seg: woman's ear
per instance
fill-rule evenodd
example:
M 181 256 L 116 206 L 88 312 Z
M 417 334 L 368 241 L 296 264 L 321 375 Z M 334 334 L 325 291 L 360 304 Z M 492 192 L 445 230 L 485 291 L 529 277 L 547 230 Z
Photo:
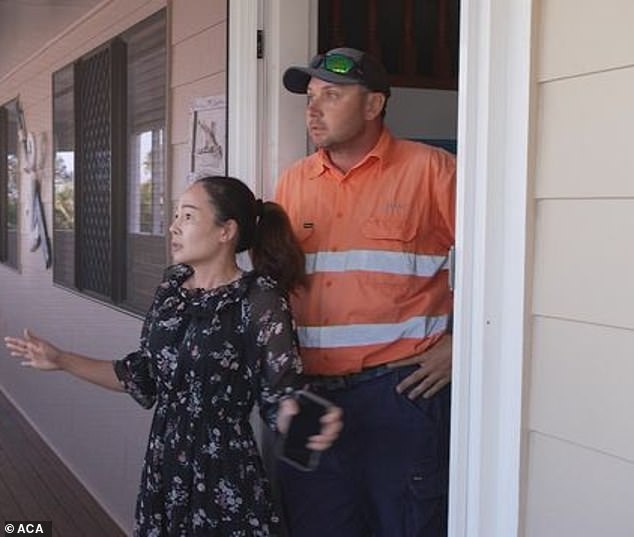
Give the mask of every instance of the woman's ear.
M 385 104 L 386 98 L 385 94 L 378 92 L 369 92 L 366 97 L 365 118 L 367 121 L 373 120 L 380 115 L 383 109 Z
M 237 238 L 238 230 L 238 226 L 237 222 L 233 219 L 229 219 L 223 223 L 222 227 L 222 231 L 220 235 L 220 242 L 230 242 Z

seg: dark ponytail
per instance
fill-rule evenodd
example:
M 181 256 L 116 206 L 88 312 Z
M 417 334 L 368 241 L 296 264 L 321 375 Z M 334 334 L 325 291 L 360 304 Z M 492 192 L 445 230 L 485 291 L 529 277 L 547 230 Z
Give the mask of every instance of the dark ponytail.
M 263 202 L 255 197 L 247 185 L 235 178 L 223 176 L 203 177 L 195 181 L 204 187 L 215 210 L 217 222 L 221 224 L 232 218 L 238 225 L 238 236 L 236 244 L 236 252 L 249 250 L 254 269 L 259 274 L 270 276 L 276 280 L 283 292 L 289 293 L 297 287 L 306 284 L 305 263 L 304 254 L 295 237 L 288 217 L 280 205 L 272 202 Z
M 280 205 L 273 202 L 263 202 L 261 214 L 258 220 L 254 239 L 251 250 L 251 259 L 256 272 L 272 276 L 286 293 L 298 287 L 306 284 L 305 261 L 305 256 L 293 232 L 288 216 Z

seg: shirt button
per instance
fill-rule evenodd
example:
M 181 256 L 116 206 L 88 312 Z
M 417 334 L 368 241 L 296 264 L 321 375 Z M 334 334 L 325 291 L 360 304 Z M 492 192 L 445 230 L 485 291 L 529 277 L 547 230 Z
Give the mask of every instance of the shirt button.
M 334 252 L 338 251 L 338 247 L 334 246 L 331 250 Z
M 341 212 L 337 212 L 336 216 L 337 218 L 341 218 L 343 217 L 343 213 Z
M 330 281 L 326 281 L 325 286 L 327 287 L 331 287 L 332 285 L 332 281 L 328 280 Z

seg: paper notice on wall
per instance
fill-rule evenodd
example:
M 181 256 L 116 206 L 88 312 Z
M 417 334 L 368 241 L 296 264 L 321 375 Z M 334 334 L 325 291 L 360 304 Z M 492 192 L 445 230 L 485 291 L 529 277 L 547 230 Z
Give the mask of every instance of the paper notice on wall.
M 191 157 L 189 178 L 190 182 L 202 177 L 212 175 L 226 175 L 226 101 L 225 94 L 194 99 L 190 112 L 191 122 L 190 135 Z

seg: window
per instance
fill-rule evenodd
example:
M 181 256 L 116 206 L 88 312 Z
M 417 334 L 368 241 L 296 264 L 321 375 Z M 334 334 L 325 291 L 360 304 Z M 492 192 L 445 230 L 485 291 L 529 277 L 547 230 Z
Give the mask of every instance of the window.
M 18 118 L 17 99 L 0 107 L 0 262 L 17 269 L 18 265 L 18 226 L 19 204 L 19 171 L 18 148 Z
M 53 74 L 54 176 L 54 282 L 135 312 L 142 312 L 149 306 L 154 289 L 166 262 L 165 225 L 165 175 L 166 37 L 165 10 L 162 10 L 104 45 Z
M 75 165 L 75 129 L 73 82 L 74 82 L 72 65 L 55 74 L 53 78 L 53 116 L 54 150 L 53 176 L 54 192 L 53 241 L 54 246 L 53 265 L 54 280 L 58 283 L 70 287 L 74 287 L 75 225 L 74 173 Z
M 128 71 L 127 98 L 128 182 L 127 257 L 128 261 L 126 302 L 147 308 L 166 262 L 165 234 L 166 230 L 165 181 L 165 158 L 166 44 L 165 19 L 149 21 L 145 26 L 134 28 L 123 36 L 127 46 Z

